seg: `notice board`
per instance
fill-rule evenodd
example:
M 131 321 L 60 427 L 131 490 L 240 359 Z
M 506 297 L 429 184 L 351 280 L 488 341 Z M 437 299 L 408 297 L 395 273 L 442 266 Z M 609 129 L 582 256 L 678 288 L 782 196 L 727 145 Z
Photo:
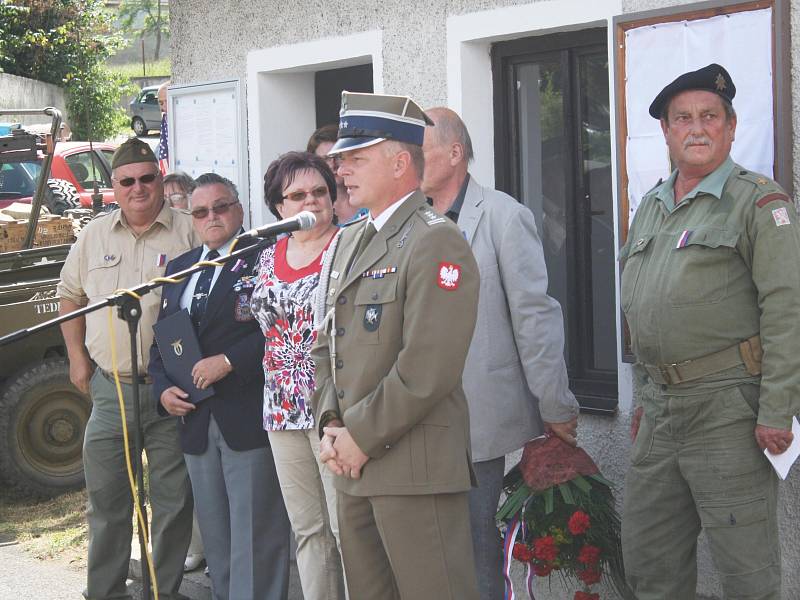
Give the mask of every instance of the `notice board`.
M 733 103 L 738 119 L 736 138 L 731 153 L 733 159 L 746 168 L 773 177 L 791 193 L 791 109 L 788 52 L 788 2 L 781 0 L 759 0 L 747 2 L 707 2 L 615 17 L 615 81 L 617 104 L 617 119 L 620 244 L 626 239 L 630 222 L 643 195 L 670 172 L 671 165 L 659 121 L 650 117 L 646 109 L 659 91 L 679 75 L 714 62 L 725 66 L 738 89 Z
M 714 0 L 700 3 L 623 15 L 614 18 L 614 60 L 617 140 L 619 247 L 625 243 L 631 221 L 644 194 L 671 172 L 670 160 L 659 122 L 648 115 L 648 107 L 660 90 L 682 73 L 700 68 L 712 62 L 720 64 L 728 70 L 737 88 L 733 104 L 737 114 L 736 138 L 731 151 L 732 158 L 746 168 L 775 178 L 791 195 L 792 191 L 792 141 L 789 49 L 789 0 L 754 0 L 748 1 Z M 627 325 L 623 315 L 620 344 L 623 361 L 633 362 Z
M 230 179 L 236 186 L 244 209 L 246 227 L 250 224 L 249 186 L 247 164 L 246 114 L 239 80 L 223 81 L 171 86 L 168 90 L 169 154 L 170 170 L 182 171 L 195 178 L 204 173 L 213 172 Z

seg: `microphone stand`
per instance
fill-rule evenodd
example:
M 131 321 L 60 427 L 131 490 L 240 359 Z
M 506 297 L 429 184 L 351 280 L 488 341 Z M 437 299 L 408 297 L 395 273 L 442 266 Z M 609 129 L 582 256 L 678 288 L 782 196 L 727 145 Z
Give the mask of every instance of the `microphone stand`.
M 149 531 L 149 521 L 144 501 L 143 466 L 142 461 L 143 439 L 139 401 L 140 396 L 139 389 L 138 346 L 137 342 L 138 326 L 141 316 L 141 304 L 139 298 L 125 292 L 118 292 L 103 300 L 31 327 L 19 330 L 0 337 L 0 347 L 22 339 L 38 332 L 101 309 L 108 306 L 117 306 L 117 316 L 128 324 L 130 342 L 132 373 L 132 395 L 135 430 L 135 464 L 139 502 L 145 527 L 138 527 L 141 560 L 142 600 L 150 600 L 150 574 L 146 564 L 147 558 L 144 534 Z M 269 235 L 254 243 L 227 255 L 218 257 L 214 261 L 223 264 L 263 249 L 276 243 L 277 239 L 276 235 Z M 138 296 L 142 296 L 170 282 L 143 282 L 129 290 Z M 206 268 L 216 268 L 209 265 L 196 265 L 172 274 L 169 278 L 182 279 Z M 253 239 L 249 236 L 239 236 L 239 240 Z

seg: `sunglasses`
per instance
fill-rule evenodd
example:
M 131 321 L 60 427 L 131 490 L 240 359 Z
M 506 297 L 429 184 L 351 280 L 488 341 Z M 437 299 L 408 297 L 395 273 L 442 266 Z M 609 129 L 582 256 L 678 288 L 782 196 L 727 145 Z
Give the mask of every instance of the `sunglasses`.
M 211 211 L 216 215 L 221 215 L 227 213 L 233 205 L 238 204 L 238 201 L 234 200 L 226 203 L 222 203 L 212 206 L 211 209 L 204 207 L 197 208 L 192 210 L 191 214 L 193 218 L 198 220 L 206 218 Z
M 142 184 L 150 184 L 154 182 L 158 175 L 158 173 L 149 173 L 139 177 L 138 182 Z M 127 177 L 120 179 L 114 179 L 123 187 L 131 187 L 137 182 L 137 178 L 133 177 Z
M 292 192 L 282 197 L 285 200 L 289 200 L 293 202 L 300 202 L 304 201 L 309 193 L 316 199 L 321 199 L 328 195 L 329 191 L 326 186 L 319 186 L 314 188 L 310 192 L 302 191 L 298 191 Z

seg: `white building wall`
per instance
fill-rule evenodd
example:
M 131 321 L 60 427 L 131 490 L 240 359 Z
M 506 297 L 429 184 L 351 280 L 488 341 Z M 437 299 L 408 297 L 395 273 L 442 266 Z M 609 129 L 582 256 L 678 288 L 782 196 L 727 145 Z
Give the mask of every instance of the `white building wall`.
M 610 28 L 613 15 L 682 4 L 688 1 L 646 0 L 540 0 L 531 2 L 502 0 L 408 0 L 400 4 L 373 0 L 307 0 L 294 3 L 258 0 L 245 3 L 213 0 L 175 0 L 171 3 L 173 82 L 186 83 L 236 77 L 246 80 L 252 205 L 259 206 L 263 173 L 270 161 L 285 150 L 302 148 L 313 127 L 313 99 L 304 97 L 313 86 L 313 70 L 373 62 L 375 91 L 411 95 L 424 106 L 447 104 L 463 114 L 475 142 L 476 160 L 472 172 L 484 183 L 494 182 L 493 127 L 490 46 L 495 41 L 604 25 Z M 620 412 L 614 417 L 582 416 L 579 439 L 604 472 L 622 491 L 630 447 L 631 379 L 629 365 L 619 364 Z M 784 570 L 784 599 L 800 600 L 800 545 L 796 534 L 800 508 L 800 469 L 796 469 L 783 487 L 780 507 Z M 704 539 L 700 547 L 698 592 L 704 597 L 722 597 Z M 792 43 L 793 68 L 792 75 L 793 104 L 797 106 L 800 90 L 800 40 Z M 572 598 L 572 592 L 539 585 L 536 596 L 541 599 Z M 800 115 L 794 110 L 794 151 L 800 157 Z M 800 22 L 800 0 L 792 0 L 792 31 L 797 33 Z M 613 44 L 609 43 L 610 85 L 613 100 Z M 795 189 L 800 183 L 800 161 L 794 160 Z M 271 219 L 264 208 L 259 215 L 265 220 Z M 617 176 L 614 172 L 615 208 Z

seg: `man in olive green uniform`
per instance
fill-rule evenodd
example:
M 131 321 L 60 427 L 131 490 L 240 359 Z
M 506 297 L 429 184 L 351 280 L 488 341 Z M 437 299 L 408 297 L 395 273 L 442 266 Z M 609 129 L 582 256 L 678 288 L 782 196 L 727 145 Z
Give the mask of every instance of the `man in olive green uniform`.
M 468 409 L 461 385 L 461 377 L 477 314 L 478 270 L 470 249 L 455 224 L 431 211 L 418 187 L 425 167 L 421 148 L 427 117 L 409 97 L 343 93 L 339 138 L 331 151 L 341 157 L 339 169 L 354 206 L 369 208 L 369 216 L 343 228 L 325 256 L 315 317 L 321 323 L 314 351 L 317 390 L 312 400 L 322 439 L 320 459 L 335 473 L 342 555 L 350 598 L 361 600 L 477 600 L 467 495 L 472 483 Z
M 189 213 L 171 208 L 164 202 L 162 180 L 154 154 L 146 143 L 134 138 L 121 145 L 112 159 L 114 193 L 120 209 L 98 217 L 83 229 L 67 257 L 58 287 L 62 315 L 103 299 L 118 290 L 163 275 L 168 261 L 201 243 L 194 233 Z M 83 455 L 88 497 L 89 552 L 86 598 L 93 600 L 128 598 L 126 583 L 131 544 L 133 502 L 126 469 L 121 417 L 112 372 L 113 368 L 107 308 L 61 324 L 69 356 L 71 381 L 83 392 L 92 394 L 93 408 L 85 433 Z M 148 378 L 140 374 L 140 407 L 145 450 L 147 454 L 153 519 L 151 535 L 156 577 L 161 600 L 175 598 L 182 579 L 183 565 L 191 533 L 192 507 L 189 483 L 173 417 L 160 417 L 150 396 L 151 385 Z M 131 379 L 134 375 L 127 324 L 113 315 L 117 366 L 122 384 L 130 442 L 133 446 L 134 428 Z M 159 289 L 141 298 L 142 313 L 138 334 L 139 374 L 147 373 L 147 363 L 161 296 Z
M 776 509 L 777 479 L 762 450 L 782 454 L 792 441 L 791 422 L 800 405 L 800 231 L 793 203 L 776 182 L 736 165 L 728 155 L 735 135 L 734 85 L 726 69 L 714 64 L 679 77 L 656 96 L 649 113 L 659 119 L 676 171 L 644 196 L 619 257 L 624 263 L 621 298 L 636 357 L 632 457 L 626 484 L 623 524 L 623 546 L 627 578 L 639 599 L 686 599 L 695 597 L 697 535 L 705 530 L 726 598 L 780 599 L 781 571 Z

